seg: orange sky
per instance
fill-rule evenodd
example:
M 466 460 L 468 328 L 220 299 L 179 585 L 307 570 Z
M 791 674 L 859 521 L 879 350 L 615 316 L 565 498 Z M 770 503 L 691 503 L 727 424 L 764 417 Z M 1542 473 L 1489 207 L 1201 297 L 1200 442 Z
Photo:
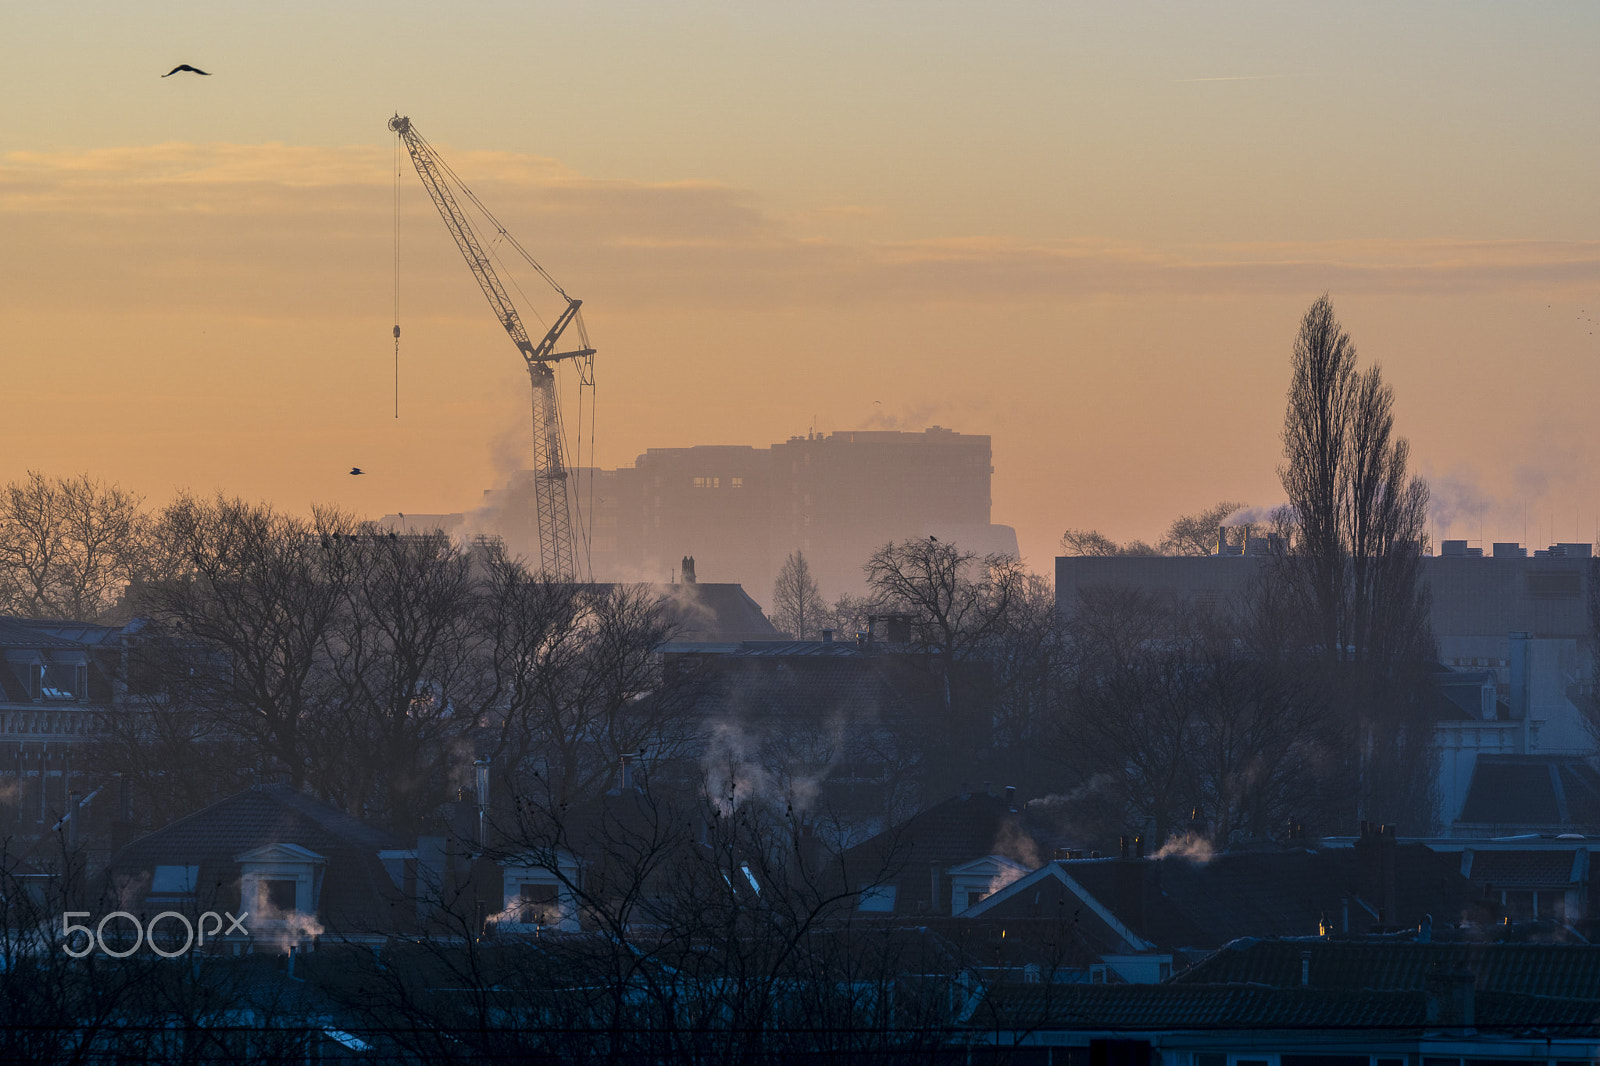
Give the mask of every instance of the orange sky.
M 401 419 L 392 418 L 393 146 L 383 120 L 400 108 L 584 306 L 599 372 L 597 455 L 609 467 L 651 446 L 772 442 L 805 430 L 938 424 L 995 438 L 994 520 L 1017 526 L 1029 564 L 1044 570 L 1064 526 L 1154 539 L 1171 516 L 1226 498 L 1278 503 L 1275 472 L 1289 344 L 1304 306 L 1327 290 L 1365 357 L 1384 363 L 1418 467 L 1434 482 L 1442 535 L 1541 542 L 1595 537 L 1600 511 L 1596 413 L 1600 408 L 1600 82 L 1590 70 L 1600 23 L 1592 6 L 1356 8 L 1339 15 L 1254 6 L 1105 9 L 1019 4 L 997 20 L 975 5 L 819 5 L 802 19 L 780 6 L 481 5 L 454 17 L 417 6 L 231 7 L 82 5 L 25 11 L 0 47 L 0 475 L 89 471 L 163 500 L 178 486 L 264 497 L 292 509 L 327 500 L 370 514 L 465 510 L 517 460 L 527 416 L 527 380 L 409 168 L 402 174 Z M 211 78 L 156 76 L 182 60 L 216 71 Z

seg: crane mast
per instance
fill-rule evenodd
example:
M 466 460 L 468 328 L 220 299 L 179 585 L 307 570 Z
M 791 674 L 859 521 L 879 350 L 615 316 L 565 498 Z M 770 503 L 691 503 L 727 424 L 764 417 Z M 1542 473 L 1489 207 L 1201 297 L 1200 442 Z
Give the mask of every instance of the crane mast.
M 562 427 L 555 385 L 555 365 L 564 359 L 574 360 L 584 384 L 592 385 L 593 356 L 580 315 L 581 301 L 570 297 L 514 239 L 415 130 L 408 117 L 395 115 L 387 125 L 405 144 L 418 175 L 489 304 L 526 363 L 532 387 L 533 473 L 542 570 L 553 581 L 575 581 L 579 577 L 567 485 L 568 474 L 564 459 Z M 538 343 L 532 341 L 517 310 L 476 233 L 452 191 L 454 183 L 504 238 L 565 302 L 564 308 Z M 573 350 L 556 352 L 562 334 L 575 323 L 581 344 Z

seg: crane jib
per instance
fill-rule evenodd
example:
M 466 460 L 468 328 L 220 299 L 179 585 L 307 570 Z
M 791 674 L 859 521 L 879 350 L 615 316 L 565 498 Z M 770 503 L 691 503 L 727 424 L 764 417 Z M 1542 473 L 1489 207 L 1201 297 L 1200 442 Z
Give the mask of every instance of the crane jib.
M 415 130 L 408 117 L 396 114 L 387 125 L 403 140 L 418 175 L 479 286 L 505 331 L 526 361 L 532 382 L 533 466 L 542 571 L 550 580 L 572 581 L 578 578 L 560 422 L 551 364 L 566 359 L 580 360 L 580 380 L 592 386 L 592 358 L 596 350 L 589 346 L 578 314 L 583 301 L 571 298 L 498 221 Z M 532 342 L 507 291 L 451 187 L 451 181 L 492 224 L 498 238 L 503 238 L 567 304 L 537 346 Z M 576 320 L 584 344 L 581 348 L 557 353 L 555 349 L 562 334 Z

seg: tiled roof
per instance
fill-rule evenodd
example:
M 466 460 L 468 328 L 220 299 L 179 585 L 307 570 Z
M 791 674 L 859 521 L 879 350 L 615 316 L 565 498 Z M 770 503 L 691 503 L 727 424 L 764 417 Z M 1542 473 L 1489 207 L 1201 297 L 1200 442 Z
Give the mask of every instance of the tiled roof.
M 1600 773 L 1576 756 L 1534 755 L 1480 755 L 1475 762 L 1472 779 L 1457 823 L 1493 826 L 1583 830 L 1587 828 L 1600 828 Z
M 1174 983 L 1186 985 L 1249 985 L 1296 989 L 1301 985 L 1303 960 L 1309 952 L 1309 987 L 1326 992 L 1423 990 L 1430 972 L 1449 972 L 1461 967 L 1475 975 L 1477 991 L 1532 996 L 1600 1000 L 1600 946 L 1580 945 L 1339 941 L 1312 939 L 1239 942 L 1231 943 L 1173 979 Z
M 1564 888 L 1578 883 L 1574 877 L 1575 851 L 1514 851 L 1484 850 L 1474 852 L 1469 875 L 1475 883 L 1488 885 L 1498 889 L 1521 889 Z
M 162 865 L 200 866 L 197 894 L 237 903 L 239 869 L 235 855 L 270 844 L 295 844 L 326 858 L 318 916 L 331 933 L 362 933 L 394 930 L 405 908 L 399 906 L 399 892 L 379 861 L 378 851 L 405 847 L 398 839 L 286 785 L 271 785 L 240 792 L 131 842 L 113 855 L 107 871 L 113 885 L 119 876 L 139 877 Z
M 1059 863 L 1061 870 L 1137 935 L 1166 951 L 1209 950 L 1240 937 L 1302 936 L 1316 934 L 1323 919 L 1340 928 L 1347 908 L 1352 931 L 1363 931 L 1377 923 L 1365 906 L 1382 907 L 1382 900 L 1367 898 L 1359 874 L 1357 849 L 1295 850 L 1290 851 L 1225 853 L 1205 863 L 1184 858 L 1075 860 Z M 1471 882 L 1460 875 L 1457 858 L 1439 855 L 1420 845 L 1396 845 L 1395 850 L 1397 916 L 1386 916 L 1393 925 L 1416 925 L 1424 915 L 1451 916 L 1460 914 L 1478 895 Z M 1014 901 L 999 894 L 985 909 L 988 917 L 1022 914 L 1024 887 L 1020 882 L 1004 891 L 1019 895 Z
M 1441 1027 L 1430 1020 L 1426 993 L 1420 990 L 1388 991 L 1327 991 L 1311 989 L 1169 984 L 1154 985 L 1014 985 L 998 987 L 970 1021 L 974 1025 L 1081 1031 L 1222 1030 L 1420 1030 Z M 1481 993 L 1474 996 L 1476 1029 L 1520 1030 L 1547 1028 L 1563 1033 L 1600 1031 L 1600 1002 L 1517 994 Z
M 759 606 L 737 583 L 687 583 L 651 586 L 662 597 L 679 629 L 675 639 L 699 641 L 733 641 L 779 639 L 782 635 L 766 617 Z
M 954 797 L 926 809 L 892 829 L 848 850 L 844 856 L 845 868 L 858 877 L 874 878 L 889 869 L 896 888 L 896 911 L 901 914 L 930 913 L 932 905 L 932 867 L 944 871 L 959 864 L 997 853 L 1031 868 L 1066 843 L 1058 828 L 1033 809 L 1021 804 L 1014 810 L 1004 799 L 978 791 L 963 797 Z M 948 913 L 949 900 L 940 900 L 940 913 Z
M 61 623 L 37 623 L 32 620 L 13 617 L 0 617 L 0 648 L 50 648 L 63 649 L 80 647 L 81 643 L 49 631 Z

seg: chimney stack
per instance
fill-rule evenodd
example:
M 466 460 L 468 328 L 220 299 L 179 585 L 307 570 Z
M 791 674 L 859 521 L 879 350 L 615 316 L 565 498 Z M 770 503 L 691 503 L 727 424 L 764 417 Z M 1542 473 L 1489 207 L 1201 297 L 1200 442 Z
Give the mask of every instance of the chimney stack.
M 1379 911 L 1379 924 L 1389 926 L 1398 923 L 1397 904 L 1397 877 L 1396 862 L 1397 839 L 1394 826 L 1362 823 L 1360 836 L 1355 845 L 1358 894 Z
M 682 579 L 685 584 L 696 584 L 695 561 L 693 556 L 684 556 L 681 563 Z

